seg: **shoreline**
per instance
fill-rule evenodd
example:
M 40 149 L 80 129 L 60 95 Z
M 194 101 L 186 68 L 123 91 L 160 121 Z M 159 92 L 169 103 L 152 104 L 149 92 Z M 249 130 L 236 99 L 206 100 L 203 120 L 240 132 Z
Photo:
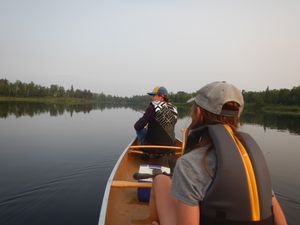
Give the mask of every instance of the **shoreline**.
M 97 101 L 93 100 L 84 99 L 80 98 L 60 97 L 45 97 L 41 98 L 37 97 L 6 97 L 0 96 L 0 102 L 20 102 L 35 103 L 54 104 L 65 104 L 69 105 L 86 104 L 97 103 Z
M 260 105 L 258 106 L 252 103 L 250 104 L 246 104 L 245 109 L 244 107 L 244 112 L 249 113 L 256 112 L 254 113 L 259 113 L 260 111 L 266 114 L 283 115 L 300 116 L 300 106 L 298 105 L 285 105 L 277 104 L 279 105 L 272 104 L 268 104 Z
M 90 104 L 94 104 L 101 103 L 100 101 L 88 99 L 79 98 L 63 97 L 41 97 L 43 98 L 35 97 L 6 97 L 0 96 L 0 102 L 19 102 L 34 103 L 55 104 L 78 105 Z M 253 103 L 245 103 L 244 113 L 258 113 L 260 112 L 268 114 L 285 115 L 300 116 L 300 105 L 285 105 L 277 104 L 279 105 L 269 104 L 257 105 Z M 177 107 L 190 108 L 189 104 L 183 103 L 179 103 L 173 102 Z

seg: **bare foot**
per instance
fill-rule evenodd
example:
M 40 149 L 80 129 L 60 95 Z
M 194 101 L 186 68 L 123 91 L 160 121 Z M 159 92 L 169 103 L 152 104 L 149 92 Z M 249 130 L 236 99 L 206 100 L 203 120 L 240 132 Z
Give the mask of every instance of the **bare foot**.
M 153 220 L 152 225 L 158 225 L 160 224 L 156 221 L 154 221 Z

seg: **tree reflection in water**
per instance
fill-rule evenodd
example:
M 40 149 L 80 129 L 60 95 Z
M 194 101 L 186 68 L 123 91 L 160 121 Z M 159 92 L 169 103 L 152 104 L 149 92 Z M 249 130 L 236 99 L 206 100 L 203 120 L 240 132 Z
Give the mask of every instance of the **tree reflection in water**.
M 69 104 L 56 104 L 40 103 L 18 102 L 0 102 L 0 118 L 6 118 L 11 115 L 15 115 L 17 117 L 28 116 L 32 117 L 41 114 L 48 113 L 52 116 L 57 116 L 62 115 L 69 112 L 71 117 L 75 113 L 83 112 L 88 113 L 92 110 L 101 110 L 115 108 L 130 108 L 136 111 L 143 112 L 147 106 L 147 104 L 143 105 L 125 104 L 116 104 L 110 103 L 81 104 L 77 105 Z M 300 115 L 289 115 L 275 114 L 265 113 L 261 111 L 256 111 L 246 110 L 242 115 L 241 119 L 241 123 L 252 124 L 257 124 L 261 125 L 266 128 L 281 130 L 287 130 L 292 133 L 300 134 Z M 189 116 L 191 111 L 191 105 L 177 105 L 178 110 L 179 118 L 184 118 Z

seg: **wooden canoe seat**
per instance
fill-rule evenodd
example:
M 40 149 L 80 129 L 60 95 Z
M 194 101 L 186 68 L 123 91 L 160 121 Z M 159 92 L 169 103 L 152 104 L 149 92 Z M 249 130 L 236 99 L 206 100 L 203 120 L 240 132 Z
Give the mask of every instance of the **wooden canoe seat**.
M 133 154 L 148 155 L 152 155 L 150 154 L 156 155 L 154 154 L 161 155 L 182 155 L 184 151 L 185 146 L 186 132 L 186 128 L 182 129 L 182 140 L 184 141 L 177 143 L 176 141 L 175 146 L 154 145 L 131 145 L 129 151 L 127 152 Z
M 139 188 L 152 187 L 152 183 L 150 182 L 136 182 L 128 181 L 114 180 L 111 185 L 111 187 L 116 188 Z
M 132 145 L 129 150 L 128 153 L 140 154 L 141 155 L 154 155 L 158 156 L 171 155 L 177 155 L 182 154 L 182 147 L 178 146 L 174 146 L 158 145 Z
M 147 155 L 152 156 L 150 155 L 156 156 L 160 156 L 171 155 L 180 154 L 182 148 L 178 146 L 170 146 L 152 145 L 134 145 L 130 147 L 129 153 L 139 154 L 143 155 Z

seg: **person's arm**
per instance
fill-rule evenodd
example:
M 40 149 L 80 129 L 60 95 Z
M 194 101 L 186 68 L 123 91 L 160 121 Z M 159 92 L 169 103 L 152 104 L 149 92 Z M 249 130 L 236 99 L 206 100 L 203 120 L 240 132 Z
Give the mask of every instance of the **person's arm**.
M 143 129 L 154 116 L 155 110 L 154 111 L 154 107 L 151 103 L 146 110 L 143 116 L 144 117 L 142 117 L 136 122 L 134 126 L 135 130 L 139 130 Z
M 285 216 L 277 199 L 274 195 L 272 198 L 272 202 L 274 218 L 274 225 L 287 225 L 287 222 Z
M 211 181 L 211 179 L 202 166 L 199 167 L 198 165 L 202 158 L 203 154 L 198 155 L 195 151 L 183 156 L 177 160 L 173 175 L 172 182 L 171 194 L 176 200 L 176 221 L 179 222 L 175 225 L 199 225 L 200 217 L 200 209 L 199 203 L 204 197 L 205 188 Z
M 176 219 L 177 223 L 176 225 L 199 225 L 200 213 L 199 205 L 188 205 L 183 202 L 179 200 L 177 200 L 176 209 L 177 221 Z

